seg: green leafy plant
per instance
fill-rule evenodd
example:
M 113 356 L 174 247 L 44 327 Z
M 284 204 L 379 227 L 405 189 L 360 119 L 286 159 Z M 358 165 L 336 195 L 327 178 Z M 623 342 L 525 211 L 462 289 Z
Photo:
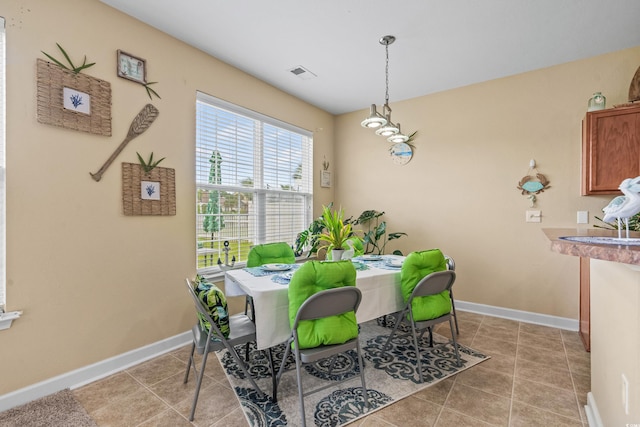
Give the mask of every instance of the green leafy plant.
M 336 249 L 342 249 L 348 239 L 352 234 L 352 225 L 348 222 L 345 223 L 344 218 L 344 209 L 333 210 L 329 207 L 323 206 L 322 222 L 326 230 L 317 236 L 320 243 L 319 249 L 334 247 Z
M 612 230 L 617 230 L 618 228 L 617 221 L 609 223 L 604 221 L 599 216 L 594 216 L 594 218 L 601 222 L 603 225 L 595 224 L 594 225 L 595 228 L 600 228 Z M 637 214 L 629 218 L 629 231 L 640 231 L 640 213 Z M 622 229 L 627 229 L 622 222 L 621 221 Z
M 143 85 L 145 88 L 150 99 L 153 99 L 152 95 L 154 95 L 160 99 L 162 99 L 161 98 L 157 92 L 153 89 L 148 86 L 150 85 L 158 83 L 156 82 L 148 82 Z
M 145 173 L 148 173 L 152 171 L 159 163 L 165 159 L 165 156 L 161 159 L 154 162 L 153 159 L 153 152 L 151 152 L 150 156 L 148 161 L 146 162 L 138 152 L 136 152 L 137 155 L 140 163 Z
M 380 221 L 380 218 L 386 213 L 373 210 L 366 210 L 355 220 L 354 225 L 360 224 L 365 226 L 363 242 L 365 246 L 365 253 L 385 254 L 386 245 L 389 241 L 394 240 L 407 235 L 405 232 L 387 232 L 386 225 L 387 227 L 386 221 Z M 392 254 L 402 255 L 402 251 L 396 250 Z
M 61 44 L 55 43 L 63 55 L 67 62 L 68 62 L 69 66 L 67 66 L 60 61 L 55 58 L 42 50 L 41 52 L 56 64 L 64 69 L 69 70 L 77 74 L 84 69 L 88 68 L 96 64 L 92 63 L 87 64 L 86 54 L 84 58 L 83 64 L 79 66 L 75 66 L 66 52 L 60 45 Z

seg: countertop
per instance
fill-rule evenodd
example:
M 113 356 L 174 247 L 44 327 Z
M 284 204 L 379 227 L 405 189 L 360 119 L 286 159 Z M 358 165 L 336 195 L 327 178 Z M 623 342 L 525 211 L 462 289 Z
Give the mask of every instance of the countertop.
M 559 237 L 566 236 L 594 236 L 617 237 L 617 231 L 601 229 L 593 228 L 545 228 L 542 230 L 551 242 L 551 250 L 562 254 L 618 262 L 628 264 L 640 265 L 640 246 L 636 245 L 621 245 L 605 244 L 583 243 L 559 239 Z M 630 232 L 630 237 L 640 238 L 640 232 Z

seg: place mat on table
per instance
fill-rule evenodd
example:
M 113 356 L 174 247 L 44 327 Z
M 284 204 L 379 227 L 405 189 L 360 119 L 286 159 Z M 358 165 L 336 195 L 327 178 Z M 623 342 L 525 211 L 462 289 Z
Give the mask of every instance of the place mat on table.
M 262 277 L 271 275 L 282 274 L 284 271 L 278 270 L 271 271 L 263 269 L 263 268 L 259 266 L 257 267 L 246 267 L 242 270 L 246 271 L 255 277 Z M 289 272 L 298 268 L 299 268 L 300 264 L 291 264 L 291 269 L 285 271 Z

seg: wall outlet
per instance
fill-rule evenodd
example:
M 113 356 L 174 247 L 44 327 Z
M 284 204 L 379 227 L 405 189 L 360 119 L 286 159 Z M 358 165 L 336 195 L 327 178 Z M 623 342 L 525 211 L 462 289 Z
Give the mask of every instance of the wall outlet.
M 577 224 L 588 224 L 588 211 L 577 211 Z
M 529 210 L 531 211 L 526 211 L 526 217 L 525 221 L 527 222 L 531 222 L 540 223 L 541 221 L 541 211 L 537 210 Z
M 629 384 L 627 379 L 625 375 L 623 373 L 622 375 L 622 389 L 621 387 L 622 395 L 622 402 L 624 410 L 626 415 L 629 415 Z

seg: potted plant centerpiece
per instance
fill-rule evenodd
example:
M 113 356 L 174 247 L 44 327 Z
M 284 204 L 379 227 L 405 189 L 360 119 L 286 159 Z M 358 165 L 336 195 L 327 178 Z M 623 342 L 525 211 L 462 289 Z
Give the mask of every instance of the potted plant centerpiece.
M 325 248 L 327 251 L 331 250 L 332 258 L 335 262 L 341 260 L 345 247 L 347 239 L 352 235 L 352 227 L 350 223 L 345 223 L 343 209 L 332 211 L 330 207 L 323 206 L 323 212 L 321 218 L 322 224 L 325 230 L 317 236 L 317 240 L 321 242 L 319 249 Z

